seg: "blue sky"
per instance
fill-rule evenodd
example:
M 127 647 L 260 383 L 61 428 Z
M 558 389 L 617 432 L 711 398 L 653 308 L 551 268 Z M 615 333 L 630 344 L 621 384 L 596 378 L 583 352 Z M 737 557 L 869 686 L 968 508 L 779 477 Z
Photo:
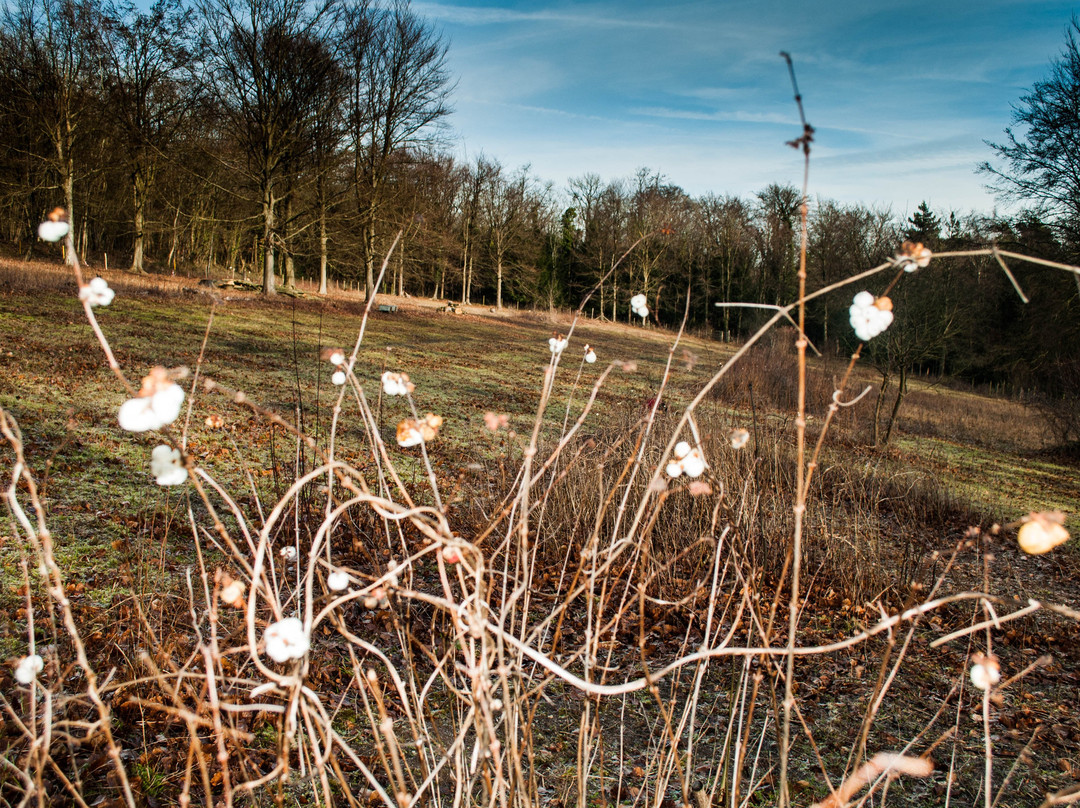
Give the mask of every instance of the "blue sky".
M 809 121 L 818 130 L 811 163 L 811 195 L 884 206 L 903 216 L 926 198 L 935 210 L 991 211 L 996 203 L 973 168 L 992 154 L 982 141 L 999 139 L 1021 94 L 1047 73 L 1050 59 L 1059 53 L 1067 23 L 1080 4 L 1031 0 L 938 0 L 934 2 L 735 0 L 652 2 L 514 2 L 510 0 L 420 0 L 412 8 L 435 23 L 450 40 L 449 66 L 458 79 L 451 122 L 459 154 L 470 159 L 482 153 L 512 168 L 529 163 L 534 174 L 564 189 L 568 178 L 594 171 L 605 179 L 629 176 L 645 165 L 695 195 L 709 191 L 749 196 L 770 182 L 801 183 L 801 157 L 783 143 L 800 134 L 788 73 L 778 51 L 792 53 Z

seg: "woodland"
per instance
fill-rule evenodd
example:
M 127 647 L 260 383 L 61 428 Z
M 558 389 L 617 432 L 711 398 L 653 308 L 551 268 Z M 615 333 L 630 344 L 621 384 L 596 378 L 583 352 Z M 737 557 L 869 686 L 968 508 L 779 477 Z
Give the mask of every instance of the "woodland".
M 796 285 L 800 189 L 767 183 L 750 199 L 714 192 L 694 198 L 649 167 L 621 179 L 585 174 L 558 188 L 523 167 L 504 166 L 482 155 L 465 164 L 451 155 L 454 78 L 446 68 L 447 44 L 435 24 L 401 3 L 206 0 L 196 3 L 162 0 L 148 9 L 97 0 L 21 0 L 5 8 L 0 46 L 0 242 L 13 258 L 48 254 L 36 237 L 36 223 L 58 203 L 68 210 L 78 250 L 95 266 L 253 282 L 269 293 L 296 288 L 296 278 L 369 293 L 378 262 L 399 232 L 402 240 L 380 290 L 496 307 L 571 308 L 605 275 L 585 314 L 629 322 L 629 297 L 644 292 L 659 323 L 679 324 L 726 341 L 747 336 L 767 318 L 762 310 L 714 306 L 720 301 L 775 305 L 792 300 Z M 1025 395 L 1060 399 L 1080 387 L 1076 353 L 1080 288 L 1070 276 L 1020 269 L 1016 279 L 1029 302 L 1024 302 L 992 256 L 978 256 L 902 285 L 898 325 L 871 353 L 886 376 L 934 373 Z M 906 220 L 889 210 L 810 199 L 806 287 L 812 291 L 889 258 L 904 239 L 949 252 L 991 246 L 1071 263 L 1080 255 L 1070 185 L 1078 167 L 1058 162 L 1041 174 L 1041 153 L 1062 153 L 1034 135 L 992 146 L 1009 167 L 981 169 L 1003 194 L 1028 202 L 1010 217 L 932 210 L 924 203 Z M 1076 92 L 1076 45 L 1070 28 L 1063 56 L 1017 111 L 1019 124 L 1054 106 L 1053 90 Z M 809 306 L 807 332 L 823 350 L 845 353 L 855 345 L 846 324 L 847 303 L 824 300 Z M 1044 120 L 1045 136 L 1066 140 L 1080 125 Z

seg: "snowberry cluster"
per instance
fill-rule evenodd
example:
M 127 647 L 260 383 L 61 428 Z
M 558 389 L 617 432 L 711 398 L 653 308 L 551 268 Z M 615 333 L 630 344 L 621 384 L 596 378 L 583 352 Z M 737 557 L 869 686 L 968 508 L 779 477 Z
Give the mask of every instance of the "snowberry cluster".
M 310 648 L 310 639 L 301 620 L 295 617 L 290 617 L 274 623 L 267 627 L 264 633 L 265 651 L 267 655 L 277 662 L 282 663 L 290 660 L 302 658 Z
M 693 449 L 687 441 L 681 441 L 674 446 L 673 454 L 675 459 L 667 464 L 666 472 L 669 477 L 676 478 L 684 474 L 691 478 L 700 477 L 706 467 L 706 463 L 699 447 Z
M 932 251 L 921 243 L 914 243 L 906 240 L 902 245 L 899 253 L 896 257 L 896 262 L 904 271 L 909 273 L 914 272 L 920 268 L 925 268 L 929 265 L 932 255 Z
M 1064 514 L 1058 511 L 1032 513 L 1026 518 L 1024 523 L 1019 529 L 1017 536 L 1018 543 L 1022 550 L 1029 554 L 1043 554 L 1066 542 L 1069 538 L 1069 534 L 1064 525 Z
M 70 230 L 70 225 L 65 208 L 58 207 L 49 213 L 45 221 L 40 223 L 38 229 L 39 236 L 42 240 L 50 242 L 57 242 L 66 237 Z
M 44 669 L 44 660 L 39 654 L 31 654 L 20 661 L 15 671 L 15 678 L 20 684 L 28 685 L 34 681 L 39 673 Z
M 977 652 L 972 658 L 972 665 L 970 671 L 970 676 L 972 683 L 977 689 L 985 691 L 990 689 L 1000 681 L 1001 677 L 1000 663 L 995 655 L 985 655 Z
M 347 572 L 338 569 L 328 575 L 327 579 L 327 583 L 330 589 L 334 591 L 344 591 L 349 585 L 351 579 Z
M 118 411 L 118 420 L 121 427 L 131 432 L 141 432 L 158 429 L 171 423 L 178 417 L 185 395 L 183 389 L 173 381 L 170 372 L 162 367 L 154 367 L 142 381 L 141 388 L 136 397 L 125 402 Z
M 435 438 L 444 421 L 442 417 L 429 412 L 424 419 L 420 420 L 409 418 L 402 421 L 397 425 L 396 438 L 399 446 L 406 448 L 414 446 L 424 442 L 430 442 Z
M 153 448 L 151 460 L 151 472 L 154 476 L 158 485 L 165 486 L 182 485 L 188 478 L 188 472 L 182 463 L 180 451 L 167 445 L 162 444 Z
M 735 428 L 730 431 L 729 435 L 729 439 L 731 447 L 736 450 L 741 449 L 746 446 L 750 436 L 748 430 L 741 428 Z
M 855 296 L 850 311 L 850 322 L 858 338 L 863 341 L 867 341 L 884 332 L 893 321 L 892 304 L 891 300 L 884 296 L 876 299 L 869 291 L 862 291 Z
M 389 396 L 405 396 L 414 391 L 415 385 L 411 383 L 407 374 L 387 371 L 382 374 L 381 379 L 384 393 Z
M 105 280 L 99 277 L 95 277 L 79 290 L 79 299 L 88 303 L 91 307 L 104 306 L 108 306 L 114 298 L 115 292 L 110 288 Z

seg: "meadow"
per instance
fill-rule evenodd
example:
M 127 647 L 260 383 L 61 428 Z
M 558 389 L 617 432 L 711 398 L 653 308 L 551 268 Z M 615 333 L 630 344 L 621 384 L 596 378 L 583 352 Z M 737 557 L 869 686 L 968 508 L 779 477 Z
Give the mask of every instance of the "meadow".
M 796 330 L 778 326 L 749 349 L 658 327 L 647 320 L 615 323 L 544 311 L 437 311 L 442 301 L 379 296 L 397 312 L 369 312 L 354 292 L 274 299 L 179 277 L 106 273 L 117 299 L 94 310 L 104 337 L 134 389 L 155 365 L 170 369 L 187 394 L 179 418 L 164 430 L 133 433 L 117 424 L 117 411 L 131 395 L 108 366 L 69 271 L 55 264 L 0 261 L 2 462 L 8 514 L 0 538 L 0 700 L 0 801 L 7 804 L 144 805 L 638 805 L 1062 805 L 1080 799 L 1080 555 L 1074 539 L 1044 556 L 1021 552 L 1015 533 L 1030 512 L 1061 511 L 1073 537 L 1080 529 L 1079 460 L 1024 402 L 930 378 L 915 378 L 890 445 L 871 446 L 876 372 L 841 355 L 807 360 L 805 442 L 798 441 Z M 182 450 L 183 485 L 155 485 L 149 458 L 162 439 Z M 294 617 L 303 625 L 302 651 L 272 661 L 272 630 Z M 682 440 L 708 463 L 701 476 L 669 473 Z M 400 447 L 403 426 L 419 429 L 429 411 L 443 421 L 420 445 Z M 16 664 L 37 652 L 44 665 L 31 684 L 15 682 Z M 403 371 L 415 389 L 400 397 L 379 380 Z M 802 589 L 790 590 L 795 554 L 802 565 Z M 548 339 L 570 333 L 568 347 L 555 356 Z

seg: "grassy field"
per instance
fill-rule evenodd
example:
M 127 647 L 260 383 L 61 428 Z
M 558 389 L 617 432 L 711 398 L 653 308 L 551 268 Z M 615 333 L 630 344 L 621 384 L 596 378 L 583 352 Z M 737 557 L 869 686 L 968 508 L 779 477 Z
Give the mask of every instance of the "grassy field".
M 347 387 L 333 445 L 361 502 L 336 522 L 334 561 L 364 585 L 311 639 L 315 651 L 293 673 L 315 694 L 293 724 L 282 706 L 299 700 L 291 680 L 275 679 L 262 712 L 222 709 L 214 699 L 241 706 L 267 674 L 249 661 L 241 613 L 216 614 L 222 572 L 251 583 L 254 553 L 230 552 L 217 535 L 259 534 L 276 502 L 287 516 L 266 533 L 273 552 L 291 543 L 304 556 L 325 516 L 325 476 L 284 501 L 288 487 L 328 450 L 337 395 L 325 349 L 353 348 L 364 308 L 353 294 L 272 299 L 171 278 L 109 275 L 117 299 L 97 317 L 123 371 L 136 383 L 152 366 L 187 367 L 218 388 L 195 387 L 172 434 L 231 500 L 153 484 L 148 457 L 159 436 L 120 430 L 115 413 L 127 396 L 108 367 L 76 297 L 76 283 L 59 267 L 2 262 L 0 268 L 1 408 L 14 419 L 47 516 L 73 617 L 103 682 L 103 709 L 73 662 L 71 633 L 35 571 L 41 561 L 12 519 L 0 539 L 0 653 L 14 663 L 26 653 L 29 630 L 47 651 L 46 687 L 69 721 L 113 720 L 115 737 L 69 728 L 51 759 L 31 750 L 43 717 L 5 678 L 5 709 L 31 730 L 4 729 L 5 761 L 41 771 L 35 783 L 0 772 L 0 802 L 31 793 L 158 805 L 179 799 L 288 804 L 430 800 L 434 804 L 505 799 L 555 805 L 773 804 L 779 787 L 777 737 L 783 674 L 768 655 L 735 654 L 680 667 L 654 684 L 648 674 L 700 647 L 784 646 L 788 617 L 783 597 L 794 483 L 791 333 L 782 333 L 749 353 L 694 413 L 709 470 L 701 486 L 649 482 L 685 406 L 738 347 L 639 325 L 579 321 L 545 397 L 549 336 L 570 330 L 568 315 L 470 308 L 462 315 L 441 313 L 435 301 L 387 298 L 400 310 L 370 317 L 354 370 L 364 397 Z M 822 453 L 807 507 L 800 647 L 826 646 L 867 630 L 865 642 L 798 657 L 798 708 L 788 785 L 796 805 L 820 800 L 877 751 L 909 749 L 937 762 L 933 776 L 878 782 L 875 799 L 903 805 L 982 802 L 988 773 L 1000 805 L 1030 805 L 1080 779 L 1080 636 L 1067 611 L 1080 609 L 1080 556 L 1074 540 L 1043 558 L 1022 555 L 1006 525 L 1034 510 L 1063 510 L 1074 537 L 1080 529 L 1079 470 L 1022 403 L 917 380 L 889 448 L 869 447 L 873 393 L 837 417 Z M 382 396 L 378 379 L 385 369 L 410 374 L 416 410 L 446 419 L 426 453 L 396 447 L 395 427 L 411 413 L 404 399 Z M 809 436 L 817 439 L 843 357 L 811 361 Z M 312 599 L 281 562 L 266 607 L 284 614 L 332 601 L 330 589 Z M 1011 686 L 983 697 L 966 683 L 974 652 L 997 653 Z M 993 597 L 945 604 L 910 623 L 882 624 L 926 598 L 969 590 Z M 1030 598 L 1064 607 L 1001 621 Z M 545 463 L 528 501 L 520 499 L 522 469 Z M 342 752 L 317 764 L 311 757 L 333 730 Z M 614 361 L 582 426 L 559 444 Z M 646 684 L 616 695 L 601 690 L 644 673 Z M 872 368 L 860 367 L 847 395 L 877 381 Z M 126 764 L 128 786 L 105 753 L 115 745 Z M 407 499 L 427 513 L 407 516 L 386 509 Z M 508 426 L 492 432 L 484 424 L 489 413 L 507 414 Z M 732 428 L 752 434 L 745 450 L 731 447 Z M 385 568 L 404 560 L 400 584 L 387 582 Z M 547 662 L 602 689 L 576 687 Z M 363 678 L 369 664 L 378 669 L 383 691 Z M 281 417 L 277 425 L 234 393 Z M 4 442 L 5 487 L 14 456 Z M 391 459 L 373 449 L 376 429 Z M 582 363 L 586 342 L 600 359 Z

